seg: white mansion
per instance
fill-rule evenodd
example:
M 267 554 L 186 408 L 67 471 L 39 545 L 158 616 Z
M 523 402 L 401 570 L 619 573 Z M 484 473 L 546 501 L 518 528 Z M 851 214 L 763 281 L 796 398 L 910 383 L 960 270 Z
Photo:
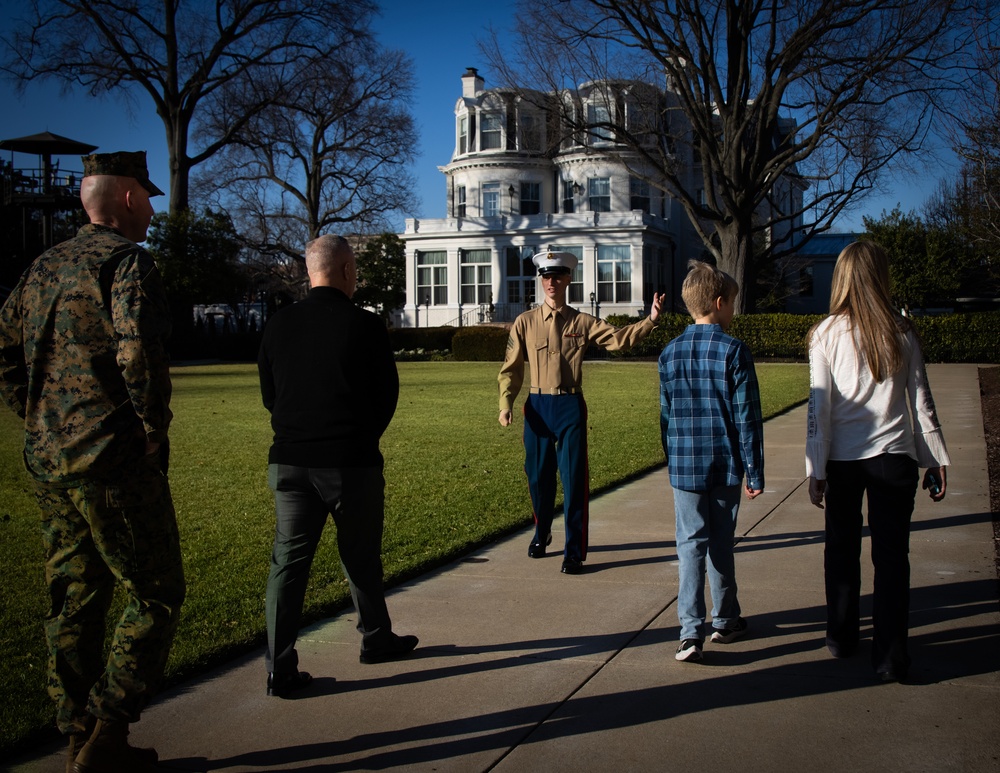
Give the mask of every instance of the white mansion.
M 629 161 L 609 132 L 593 131 L 588 137 L 546 137 L 558 128 L 557 119 L 537 106 L 547 97 L 539 94 L 532 104 L 503 89 L 484 90 L 484 81 L 472 67 L 462 77 L 462 95 L 456 104 L 456 144 L 450 164 L 440 168 L 446 177 L 448 218 L 407 220 L 403 238 L 407 256 L 406 304 L 397 323 L 406 326 L 470 325 L 485 321 L 509 321 L 536 303 L 536 272 L 530 258 L 536 251 L 550 249 L 569 251 L 581 258 L 567 297 L 572 305 L 602 317 L 612 314 L 639 314 L 647 311 L 654 291 L 667 293 L 667 310 L 680 310 L 679 295 L 688 259 L 704 257 L 705 251 L 681 205 L 656 185 L 656 177 Z M 629 84 L 594 84 L 585 85 L 578 95 L 589 122 L 595 126 L 608 119 L 608 108 L 625 111 L 626 126 L 643 113 L 629 93 Z M 678 161 L 686 171 L 688 190 L 700 188 L 703 171 L 689 150 Z M 775 190 L 779 197 L 802 197 L 798 185 L 780 180 Z M 678 144 L 675 153 L 684 154 L 688 144 Z

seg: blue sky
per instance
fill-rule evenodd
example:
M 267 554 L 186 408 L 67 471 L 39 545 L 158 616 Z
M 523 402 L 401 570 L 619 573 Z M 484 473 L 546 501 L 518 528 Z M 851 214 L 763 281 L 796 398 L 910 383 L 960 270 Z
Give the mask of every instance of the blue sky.
M 489 24 L 502 32 L 511 26 L 513 9 L 510 3 L 457 4 L 439 0 L 389 0 L 381 4 L 384 11 L 373 26 L 383 45 L 404 50 L 414 62 L 416 79 L 413 108 L 420 138 L 420 155 L 413 169 L 418 184 L 419 217 L 436 218 L 445 217 L 445 183 L 438 167 L 449 163 L 454 144 L 454 105 L 461 93 L 461 76 L 467 67 L 476 67 L 485 78 L 487 89 L 492 85 L 491 74 L 477 46 L 477 40 L 485 38 Z M 130 110 L 114 97 L 96 99 L 79 92 L 62 93 L 58 84 L 31 84 L 23 97 L 16 95 L 9 81 L 0 79 L 0 104 L 5 106 L 0 122 L 0 140 L 48 131 L 99 146 L 99 152 L 146 149 L 152 180 L 166 191 L 169 181 L 166 145 L 163 126 L 145 93 L 137 90 L 134 109 Z M 899 203 L 905 211 L 919 208 L 937 186 L 939 180 L 951 173 L 950 159 L 887 180 L 885 195 L 870 197 L 837 223 L 837 231 L 861 230 L 862 215 L 877 216 Z M 1 0 L 0 17 L 6 21 L 18 5 L 16 0 Z M 37 157 L 14 154 L 13 159 L 20 166 L 35 166 Z M 59 160 L 63 169 L 80 168 L 79 158 L 64 157 Z M 153 201 L 158 208 L 166 209 L 166 196 Z M 9 151 L 0 151 L 6 161 L 11 159 Z

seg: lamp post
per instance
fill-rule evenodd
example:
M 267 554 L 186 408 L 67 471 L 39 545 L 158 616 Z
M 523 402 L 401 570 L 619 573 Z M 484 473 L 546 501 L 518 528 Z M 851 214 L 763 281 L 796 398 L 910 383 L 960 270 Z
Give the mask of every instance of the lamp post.
M 509 211 L 510 215 L 514 215 L 513 208 L 513 198 L 515 191 L 515 187 L 511 184 L 508 189 L 509 199 Z
M 428 294 L 424 295 L 425 314 L 425 326 L 429 328 L 429 315 L 430 295 Z
M 592 316 L 596 316 L 595 309 L 596 296 L 594 292 L 590 292 L 590 300 Z

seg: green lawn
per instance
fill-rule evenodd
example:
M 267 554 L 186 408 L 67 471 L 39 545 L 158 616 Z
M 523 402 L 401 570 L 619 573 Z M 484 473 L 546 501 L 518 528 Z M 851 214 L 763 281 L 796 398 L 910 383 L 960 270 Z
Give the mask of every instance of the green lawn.
M 172 681 L 184 678 L 263 641 L 263 600 L 273 529 L 273 501 L 266 484 L 266 456 L 271 437 L 267 413 L 260 404 L 255 367 L 249 365 L 212 365 L 175 368 L 170 479 L 179 521 L 189 593 L 167 671 Z M 401 395 L 396 415 L 381 444 L 386 459 L 387 509 L 383 552 L 387 584 L 397 583 L 531 522 L 531 512 L 522 466 L 521 420 L 505 430 L 497 423 L 496 363 L 400 363 Z M 0 409 L 0 565 L 4 566 L 0 613 L 0 694 L 17 698 L 0 703 L 0 754 L 22 745 L 52 724 L 52 708 L 44 687 L 45 658 L 41 623 L 46 606 L 37 511 L 22 464 L 19 419 Z M 595 362 L 585 364 L 592 491 L 597 491 L 662 463 L 658 421 L 657 372 L 653 362 Z M 351 601 L 336 555 L 333 524 L 324 533 L 313 569 L 306 604 L 309 620 L 328 615 Z M 809 368 L 802 364 L 758 364 L 764 413 L 767 417 L 807 398 Z

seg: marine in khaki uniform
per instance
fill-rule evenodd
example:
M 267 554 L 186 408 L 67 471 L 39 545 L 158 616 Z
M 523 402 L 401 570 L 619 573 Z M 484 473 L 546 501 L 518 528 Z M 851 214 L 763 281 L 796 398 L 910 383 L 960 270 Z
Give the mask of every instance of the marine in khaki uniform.
M 517 317 L 509 334 L 505 361 L 499 373 L 499 422 L 503 427 L 511 425 L 513 404 L 523 384 L 525 362 L 529 367 L 532 381 L 524 407 L 525 467 L 536 527 L 528 552 L 530 558 L 544 557 L 551 540 L 551 526 L 554 514 L 557 466 L 562 482 L 564 495 L 565 545 L 561 572 L 569 574 L 582 573 L 588 545 L 589 483 L 586 422 L 587 412 L 581 386 L 583 356 L 591 343 L 613 351 L 627 349 L 644 339 L 655 327 L 665 296 L 654 294 L 650 317 L 621 329 L 566 305 L 566 295 L 577 260 L 573 253 L 548 251 L 536 254 L 533 260 L 541 277 L 545 302 Z
M 86 155 L 80 198 L 91 221 L 73 238 L 48 250 L 27 269 L 0 312 L 0 398 L 24 420 L 24 460 L 41 510 L 50 606 L 44 626 L 49 650 L 48 690 L 55 702 L 57 727 L 70 738 L 67 769 L 83 773 L 157 770 L 155 751 L 128 746 L 128 724 L 137 721 L 161 680 L 185 591 L 177 525 L 166 475 L 171 386 L 166 344 L 171 318 L 153 257 L 136 243 L 144 241 L 153 211 L 149 198 L 163 193 L 149 181 L 144 152 Z M 128 601 L 105 654 L 105 620 L 116 584 L 122 587 Z

